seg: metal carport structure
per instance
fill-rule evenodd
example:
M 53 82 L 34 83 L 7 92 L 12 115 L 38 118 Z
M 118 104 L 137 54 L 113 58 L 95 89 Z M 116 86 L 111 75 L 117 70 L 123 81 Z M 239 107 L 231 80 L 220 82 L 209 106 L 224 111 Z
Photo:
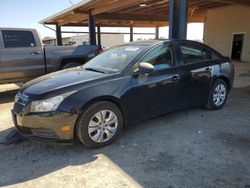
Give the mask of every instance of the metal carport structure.
M 206 22 L 207 10 L 219 7 L 233 5 L 237 4 L 250 5 L 250 1 L 246 0 L 85 0 L 43 20 L 39 23 L 46 25 L 56 25 L 56 33 L 58 45 L 62 45 L 61 26 L 89 26 L 89 36 L 91 44 L 96 44 L 96 26 L 97 28 L 97 35 L 98 43 L 101 44 L 101 36 L 100 27 L 130 27 L 130 40 L 133 40 L 133 27 L 156 27 L 156 38 L 157 38 L 160 27 L 169 25 L 169 34 L 170 38 L 186 39 L 187 23 L 190 22 Z

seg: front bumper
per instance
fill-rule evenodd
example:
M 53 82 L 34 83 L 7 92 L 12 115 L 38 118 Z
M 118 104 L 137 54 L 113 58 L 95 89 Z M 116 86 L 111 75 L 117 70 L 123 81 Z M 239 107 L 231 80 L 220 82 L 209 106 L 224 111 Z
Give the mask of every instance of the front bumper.
M 18 132 L 25 137 L 37 140 L 42 140 L 55 142 L 64 143 L 72 142 L 74 138 L 74 128 L 77 117 L 77 116 L 78 115 L 65 112 L 59 112 L 59 111 L 47 113 L 29 113 L 24 115 L 20 113 L 15 112 L 15 108 L 12 112 L 13 121 Z M 67 131 L 66 131 L 61 128 L 65 127 L 66 126 L 68 127 Z

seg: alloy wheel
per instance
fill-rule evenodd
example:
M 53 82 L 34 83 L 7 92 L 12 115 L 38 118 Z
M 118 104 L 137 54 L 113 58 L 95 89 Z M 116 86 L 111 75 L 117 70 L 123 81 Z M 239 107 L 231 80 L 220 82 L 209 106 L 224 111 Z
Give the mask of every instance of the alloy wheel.
M 226 91 L 227 92 L 226 88 L 223 84 L 219 84 L 214 90 L 213 95 L 213 100 L 215 105 L 218 106 L 222 105 L 224 102 L 226 98 L 226 93 L 227 95 Z
M 91 119 L 88 125 L 88 134 L 91 140 L 98 143 L 103 143 L 109 141 L 115 134 L 117 129 L 118 123 L 118 119 L 115 113 L 109 110 L 103 110 L 98 112 L 91 118 Z

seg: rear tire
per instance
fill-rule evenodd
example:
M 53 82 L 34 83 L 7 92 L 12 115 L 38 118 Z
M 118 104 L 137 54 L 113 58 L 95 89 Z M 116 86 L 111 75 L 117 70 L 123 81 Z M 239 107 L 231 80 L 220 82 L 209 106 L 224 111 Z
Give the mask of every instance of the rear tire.
M 227 100 L 228 94 L 228 87 L 227 83 L 223 80 L 221 79 L 217 79 L 213 84 L 210 90 L 208 100 L 206 107 L 211 110 L 218 110 L 222 108 L 225 104 Z
M 98 148 L 106 146 L 114 142 L 122 131 L 123 127 L 123 116 L 119 108 L 114 104 L 110 102 L 104 101 L 100 101 L 102 102 L 97 102 L 92 105 L 84 112 L 80 116 L 78 121 L 76 125 L 76 132 L 77 136 L 81 143 L 83 143 L 86 147 L 91 148 Z
M 75 67 L 83 65 L 77 62 L 68 62 L 70 63 L 65 63 L 67 64 L 63 65 L 62 69 L 66 69 Z

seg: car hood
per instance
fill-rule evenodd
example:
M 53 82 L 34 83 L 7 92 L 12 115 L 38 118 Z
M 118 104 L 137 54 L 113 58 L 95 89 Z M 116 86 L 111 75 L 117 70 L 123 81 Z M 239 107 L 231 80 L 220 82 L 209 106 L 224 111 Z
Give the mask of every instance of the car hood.
M 108 76 L 108 74 L 98 73 L 100 72 L 88 71 L 86 70 L 81 67 L 74 67 L 76 68 L 72 68 L 48 74 L 35 79 L 27 83 L 22 87 L 20 91 L 23 93 L 38 95 L 46 93 L 64 88 L 76 85 L 80 85 L 87 82 L 96 80 L 101 79 Z

